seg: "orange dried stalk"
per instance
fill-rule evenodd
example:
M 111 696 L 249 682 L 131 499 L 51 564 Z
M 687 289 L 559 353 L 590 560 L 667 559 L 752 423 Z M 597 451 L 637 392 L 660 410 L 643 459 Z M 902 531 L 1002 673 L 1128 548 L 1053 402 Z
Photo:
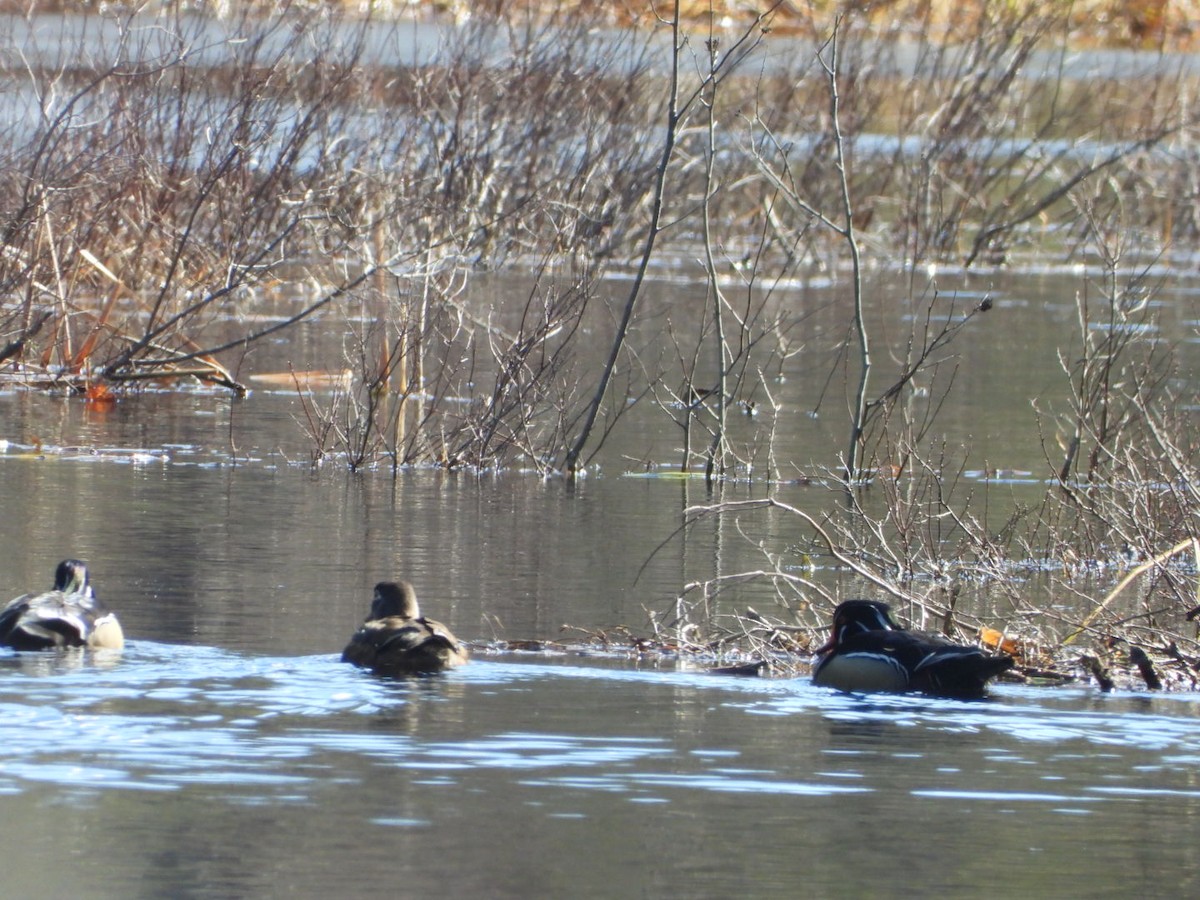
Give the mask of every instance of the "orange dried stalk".
M 1024 648 L 1020 641 L 1005 637 L 1004 633 L 995 629 L 984 627 L 979 630 L 979 640 L 984 646 L 1004 652 L 1017 657 L 1023 656 Z
M 96 383 L 88 386 L 85 392 L 85 401 L 90 404 L 104 406 L 114 405 L 117 399 L 116 396 L 106 384 L 100 383 Z

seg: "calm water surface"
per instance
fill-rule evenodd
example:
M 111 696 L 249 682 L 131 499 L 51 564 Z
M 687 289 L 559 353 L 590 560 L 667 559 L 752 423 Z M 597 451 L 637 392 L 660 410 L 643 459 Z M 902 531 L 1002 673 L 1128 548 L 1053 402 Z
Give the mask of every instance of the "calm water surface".
M 293 396 L 260 391 L 241 403 L 214 394 L 136 396 L 105 412 L 57 397 L 0 391 L 0 595 L 47 585 L 56 561 L 71 554 L 90 560 L 100 593 L 119 611 L 131 643 L 121 655 L 0 653 L 0 863 L 7 896 L 161 897 L 433 895 L 468 896 L 1178 896 L 1196 893 L 1200 856 L 1200 697 L 1000 686 L 987 703 L 838 695 L 797 680 L 729 679 L 619 656 L 477 652 L 472 664 L 443 678 L 385 683 L 338 663 L 337 655 L 381 577 L 412 577 L 431 611 L 466 639 L 544 638 L 624 624 L 644 633 L 648 610 L 664 610 L 687 581 L 764 566 L 756 541 L 777 552 L 799 533 L 785 517 L 749 516 L 674 536 L 687 506 L 710 499 L 695 481 L 643 476 L 638 460 L 671 461 L 678 438 L 671 426 L 637 429 L 611 448 L 602 473 L 573 486 L 516 474 L 482 477 L 421 471 L 348 477 L 334 468 L 310 474 Z M 1039 470 L 1029 403 L 1057 384 L 1054 327 L 1070 327 L 1073 310 L 1063 283 L 1034 280 L 1000 289 L 992 318 L 964 344 L 963 404 L 944 413 L 950 440 L 967 442 L 992 465 Z M 792 398 L 781 421 L 783 458 L 833 464 L 827 438 L 839 429 Z M 327 368 L 331 358 L 302 340 L 256 365 Z M 1191 341 L 1197 316 L 1182 289 L 1170 311 L 1177 341 Z M 812 510 L 829 501 L 822 488 L 780 486 L 780 498 Z M 811 396 L 827 361 L 810 361 L 792 375 L 796 397 Z M 724 603 L 770 607 L 767 588 L 747 584 Z M 761 496 L 759 484 L 731 486 L 725 498 Z

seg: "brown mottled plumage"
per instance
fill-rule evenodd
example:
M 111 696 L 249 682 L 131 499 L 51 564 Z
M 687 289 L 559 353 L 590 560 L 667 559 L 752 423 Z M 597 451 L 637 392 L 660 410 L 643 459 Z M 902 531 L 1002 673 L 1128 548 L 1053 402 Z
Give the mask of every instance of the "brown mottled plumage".
M 431 674 L 464 664 L 468 657 L 467 651 L 444 624 L 422 617 L 413 587 L 407 582 L 383 582 L 376 585 L 370 613 L 367 620 L 352 637 L 342 654 L 342 660 L 383 675 Z
M 0 645 L 20 650 L 39 650 L 69 647 L 88 647 L 100 649 L 121 649 L 124 643 L 123 632 L 116 616 L 97 599 L 90 585 L 86 564 L 80 560 L 68 559 L 57 565 L 53 590 L 39 594 L 27 594 L 10 601 L 0 612 Z

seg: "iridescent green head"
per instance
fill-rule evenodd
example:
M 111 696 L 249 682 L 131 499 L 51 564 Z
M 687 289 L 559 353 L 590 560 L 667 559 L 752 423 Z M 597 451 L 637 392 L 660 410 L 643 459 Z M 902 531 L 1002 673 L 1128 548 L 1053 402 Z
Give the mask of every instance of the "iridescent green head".
M 82 561 L 77 559 L 66 559 L 58 564 L 55 575 L 54 589 L 70 594 L 86 591 L 89 585 L 89 576 L 86 564 Z

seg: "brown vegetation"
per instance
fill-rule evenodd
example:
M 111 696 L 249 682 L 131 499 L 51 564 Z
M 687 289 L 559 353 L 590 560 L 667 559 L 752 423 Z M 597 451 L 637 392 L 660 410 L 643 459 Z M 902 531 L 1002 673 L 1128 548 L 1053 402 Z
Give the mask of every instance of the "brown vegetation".
M 308 393 L 310 372 L 292 374 L 316 463 L 334 459 L 354 470 L 414 463 L 580 473 L 634 400 L 654 402 L 684 435 L 680 468 L 703 464 L 710 486 L 764 458 L 768 490 L 787 462 L 776 459 L 770 378 L 795 352 L 794 324 L 771 303 L 776 285 L 818 271 L 843 280 L 851 297 L 829 382 L 850 410 L 840 464 L 813 478 L 840 493 L 840 513 L 818 515 L 768 499 L 745 506 L 714 501 L 689 513 L 690 525 L 714 516 L 787 515 L 807 537 L 794 553 L 827 559 L 948 633 L 972 635 L 986 625 L 1032 649 L 1035 670 L 1072 652 L 1076 633 L 1094 640 L 1092 657 L 1113 646 L 1134 648 L 1131 665 L 1200 672 L 1200 650 L 1183 621 L 1196 604 L 1195 569 L 1165 551 L 1199 540 L 1196 448 L 1188 415 L 1172 402 L 1169 349 L 1139 339 L 1151 269 L 1166 247 L 1200 237 L 1193 143 L 1195 78 L 1167 57 L 1110 80 L 1065 75 L 1063 47 L 1078 35 L 1075 6 L 984 3 L 958 17 L 934 5 L 876 5 L 821 23 L 785 3 L 721 32 L 662 7 L 654 29 L 608 31 L 610 4 L 559 4 L 527 28 L 511 27 L 520 4 L 477 5 L 431 61 L 408 68 L 371 55 L 385 23 L 328 14 L 331 4 L 295 2 L 234 23 L 243 36 L 217 39 L 186 2 L 97 18 L 110 26 L 89 54 L 48 62 L 30 55 L 18 70 L 30 114 L 7 119 L 0 169 L 0 377 L 10 383 L 68 388 L 101 405 L 148 378 L 197 378 L 242 392 L 240 366 L 253 343 L 321 313 L 347 332 L 346 360 L 328 360 L 330 394 Z M 1063 401 L 1042 411 L 1050 486 L 1040 504 L 993 523 L 961 486 L 963 449 L 941 446 L 935 425 L 942 400 L 953 390 L 953 342 L 990 308 L 988 299 L 950 310 L 916 276 L 926 263 L 995 267 L 1028 256 L 1099 259 L 1105 273 L 1097 295 L 1081 290 L 1078 345 L 1064 351 Z M 741 614 L 727 633 L 712 602 L 738 575 L 688 585 L 654 638 L 707 648 L 746 647 L 768 659 L 796 629 L 820 627 L 834 601 L 828 586 L 784 564 L 781 548 L 767 548 L 761 573 L 778 587 L 779 614 Z M 701 315 L 666 319 L 667 355 L 646 359 L 627 338 L 643 314 L 645 274 L 653 261 L 702 259 L 706 300 Z M 862 305 L 863 272 L 874 266 L 904 272 L 916 317 L 886 376 L 875 368 L 877 338 Z M 1112 564 L 1125 548 L 1149 564 L 1120 602 L 1097 601 L 1072 568 L 1082 560 Z M 1011 583 L 1014 565 L 1053 559 L 1055 590 L 1080 593 L 1078 611 L 1060 614 Z M 525 294 L 499 302 L 471 296 L 477 273 L 516 267 L 531 274 Z M 728 414 L 753 395 L 761 407 L 754 446 L 736 451 L 728 440 Z M 1142 6 L 1144 36 L 1184 41 L 1167 8 Z M 633 274 L 612 309 L 596 299 L 600 277 L 616 268 Z M 786 39 L 790 63 L 764 67 L 758 48 Z M 603 372 L 583 368 L 582 341 L 604 341 Z M 883 41 L 904 8 L 924 27 Z M 283 312 L 266 322 L 250 314 L 268 301 Z M 932 387 L 926 400 L 913 397 L 917 377 Z
M 820 36 L 838 15 L 860 18 L 881 34 L 915 37 L 924 35 L 950 41 L 968 39 L 995 10 L 986 0 L 966 4 L 940 0 L 815 0 L 811 2 L 758 0 L 637 0 L 415 0 L 374 0 L 368 4 L 351 0 L 296 0 L 290 5 L 297 11 L 335 10 L 343 14 L 360 15 L 366 10 L 378 17 L 417 16 L 465 21 L 472 17 L 502 17 L 514 21 L 563 24 L 576 17 L 623 27 L 649 27 L 672 18 L 677 4 L 681 19 L 690 24 L 715 22 L 723 29 L 744 29 L 769 10 L 772 14 L 771 28 L 783 32 Z M 1194 0 L 1082 0 L 1070 4 L 1065 24 L 1076 46 L 1123 46 L 1180 51 L 1193 47 L 1200 10 Z M 200 14 L 270 16 L 278 10 L 277 0 L 185 0 L 179 7 Z M 101 0 L 0 0 L 0 11 L 24 15 L 41 12 L 102 12 L 111 6 Z M 1045 8 L 1045 0 L 1006 4 L 1007 10 L 1025 12 Z

